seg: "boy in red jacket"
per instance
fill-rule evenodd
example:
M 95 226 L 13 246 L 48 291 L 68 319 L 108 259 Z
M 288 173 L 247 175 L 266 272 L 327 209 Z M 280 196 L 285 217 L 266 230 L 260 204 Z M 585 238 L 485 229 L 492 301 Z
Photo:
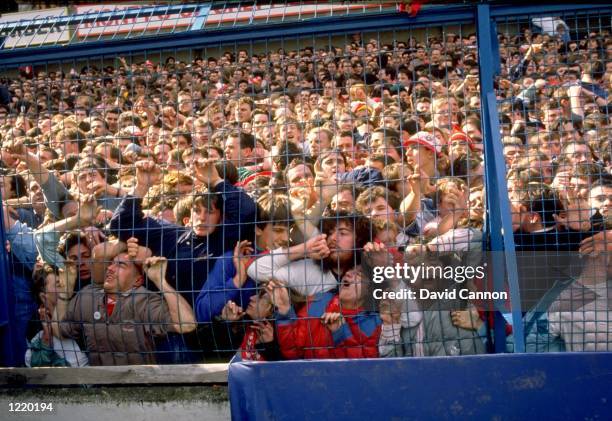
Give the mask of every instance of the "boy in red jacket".
M 382 322 L 377 313 L 365 311 L 364 305 L 371 290 L 360 266 L 356 266 L 343 275 L 338 293 L 325 292 L 308 297 L 306 303 L 296 313 L 291 303 L 288 289 L 277 281 L 271 281 L 266 287 L 273 298 L 276 308 L 277 331 L 279 346 L 284 357 L 288 359 L 301 359 L 372 358 L 378 357 L 378 344 Z

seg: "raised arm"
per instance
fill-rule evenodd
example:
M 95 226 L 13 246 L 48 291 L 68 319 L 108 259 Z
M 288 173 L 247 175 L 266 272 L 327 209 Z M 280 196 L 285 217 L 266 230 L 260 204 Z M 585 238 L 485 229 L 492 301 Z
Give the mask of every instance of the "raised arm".
M 196 162 L 196 178 L 205 184 L 211 192 L 222 194 L 224 210 L 225 236 L 230 236 L 232 241 L 232 246 L 240 239 L 245 239 L 240 231 L 246 229 L 252 230 L 256 219 L 257 207 L 253 199 L 243 190 L 224 180 L 220 175 L 215 164 L 215 161 L 211 159 L 198 159 Z
M 61 236 L 65 232 L 77 229 L 82 229 L 91 226 L 99 211 L 95 197 L 92 195 L 84 195 L 81 199 L 78 214 L 47 225 L 34 232 L 34 239 L 36 246 L 44 261 L 48 263 L 59 267 L 63 267 L 64 259 L 57 251 L 57 247 Z
M 468 213 L 467 200 L 465 188 L 461 188 L 452 187 L 449 190 L 445 198 L 444 197 L 445 206 L 449 211 L 441 220 L 437 225 L 436 236 L 440 236 L 455 228 L 461 219 L 465 217 Z
M 50 173 L 42 164 L 36 155 L 28 151 L 22 139 L 15 139 L 9 143 L 8 148 L 13 158 L 25 162 L 31 174 L 34 178 L 41 186 L 47 183 L 49 178 Z
M 580 85 L 576 84 L 571 86 L 567 89 L 568 97 L 569 95 L 571 109 L 571 113 L 580 117 L 580 118 L 584 118 L 584 110 L 581 98 L 583 89 Z
M 112 240 L 103 242 L 94 246 L 91 253 L 92 257 L 92 281 L 96 284 L 103 284 L 106 270 L 115 256 L 125 251 L 127 247 L 125 242 L 118 240 Z
M 163 256 L 173 255 L 176 247 L 176 239 L 180 233 L 184 231 L 183 227 L 167 224 L 163 225 L 153 218 L 146 217 L 142 208 L 142 199 L 146 194 L 151 186 L 157 183 L 162 175 L 159 168 L 153 161 L 137 161 L 136 166 L 136 185 L 128 196 L 124 198 L 113 214 L 109 226 L 111 232 L 121 240 L 125 242 L 130 238 L 134 237 L 138 239 L 140 244 L 150 248 L 154 255 Z
M 76 336 L 78 329 L 78 324 L 73 323 L 73 317 L 76 306 L 76 301 L 79 295 L 73 297 L 77 274 L 77 269 L 75 264 L 66 264 L 64 268 L 60 269 L 56 284 L 57 298 L 57 302 L 53 312 L 51 326 L 54 336 L 59 338 L 64 337 L 71 337 Z
M 295 222 L 295 226 L 299 229 L 303 236 L 304 240 L 308 240 L 319 234 L 317 226 L 326 207 L 331 201 L 333 197 L 338 191 L 338 181 L 334 178 L 326 178 L 328 179 L 316 178 L 315 185 L 318 190 L 318 199 L 312 207 L 306 209 L 305 206 L 309 199 L 305 196 L 309 194 L 308 189 L 297 189 L 297 196 L 290 196 L 292 216 Z
M 248 281 L 246 266 L 246 261 L 253 250 L 247 240 L 236 243 L 235 251 L 225 253 L 221 259 L 217 260 L 196 300 L 194 309 L 198 322 L 211 322 L 216 316 L 221 314 L 223 308 L 228 301 L 239 302 L 243 307 L 248 304 L 240 301 L 241 290 Z
M 411 188 L 411 191 L 400 204 L 400 210 L 404 215 L 406 224 L 412 223 L 416 218 L 418 213 L 421 209 L 421 200 L 423 196 L 428 194 L 431 189 L 428 176 L 417 165 L 415 168 L 414 174 L 408 177 Z
M 163 257 L 151 257 L 144 261 L 144 268 L 148 277 L 156 286 L 162 295 L 168 309 L 172 323 L 171 330 L 178 333 L 185 333 L 192 332 L 197 326 L 192 308 L 182 295 L 175 290 L 166 280 L 167 259 Z
M 64 216 L 61 213 L 61 203 L 65 200 L 69 193 L 65 186 L 47 169 L 42 164 L 38 156 L 28 151 L 22 140 L 20 139 L 11 142 L 8 146 L 10 152 L 14 158 L 26 163 L 30 173 L 41 187 L 45 198 L 45 203 L 50 211 L 56 219 L 60 219 Z
M 6 238 L 9 242 L 11 247 L 11 251 L 19 260 L 23 264 L 31 270 L 34 266 L 38 252 L 37 251 L 33 237 L 33 233 L 31 228 L 25 224 L 13 218 L 7 206 L 3 204 L 3 221 L 6 234 Z
M 510 70 L 510 76 L 512 79 L 514 81 L 523 77 L 530 61 L 532 60 L 533 55 L 540 52 L 542 48 L 542 44 L 533 44 L 529 46 L 529 47 L 524 56 L 521 60 L 519 64 L 518 64 Z
M 308 257 L 310 258 L 319 259 L 329 254 L 329 249 L 327 246 L 325 234 L 320 234 L 303 243 L 287 248 L 279 248 L 256 259 L 249 267 L 247 271 L 248 276 L 257 281 L 267 281 L 273 277 L 278 277 L 281 268 L 287 266 L 290 262 Z

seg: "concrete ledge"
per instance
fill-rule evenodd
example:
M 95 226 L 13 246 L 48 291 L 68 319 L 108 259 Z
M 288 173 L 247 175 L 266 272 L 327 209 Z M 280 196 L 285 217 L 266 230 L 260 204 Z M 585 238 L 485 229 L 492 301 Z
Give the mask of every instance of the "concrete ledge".
M 229 363 L 213 363 L 211 364 L 165 365 L 120 366 L 88 367 L 75 368 L 65 367 L 35 368 L 0 368 L 0 385 L 11 386 L 29 385 L 48 386 L 73 385 L 88 384 L 86 385 L 127 384 L 204 384 L 227 383 Z
M 181 385 L 120 385 L 80 386 L 54 386 L 0 387 L 0 419 L 10 421 L 30 421 L 34 420 L 55 421 L 119 421 L 123 420 L 136 421 L 199 420 L 214 421 L 227 421 L 231 418 L 228 397 L 228 387 L 224 385 L 201 385 L 197 384 Z M 11 403 L 45 403 L 49 409 L 44 411 L 21 411 L 9 412 Z

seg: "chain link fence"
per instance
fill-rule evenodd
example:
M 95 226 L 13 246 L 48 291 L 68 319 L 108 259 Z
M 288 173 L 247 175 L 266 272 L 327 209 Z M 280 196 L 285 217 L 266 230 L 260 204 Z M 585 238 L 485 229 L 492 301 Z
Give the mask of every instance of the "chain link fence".
M 518 16 L 501 11 L 492 16 L 492 52 L 479 49 L 483 34 L 473 12 L 462 12 L 467 5 L 406 10 L 401 4 L 327 5 L 310 4 L 225 7 L 213 4 L 107 10 L 98 6 L 94 12 L 3 25 L 5 57 L 0 112 L 3 215 L 7 270 L 5 285 L 12 365 L 57 366 L 196 363 L 225 361 L 414 356 L 454 356 L 509 351 L 601 351 L 610 349 L 609 272 L 611 185 L 608 98 L 612 69 L 609 9 Z M 69 39 L 14 41 L 36 25 L 65 28 Z M 506 251 L 500 245 L 501 226 L 498 217 L 515 233 L 505 232 Z M 381 17 L 390 19 L 382 30 L 373 25 Z M 508 182 L 494 175 L 490 168 L 502 169 Z M 330 33 L 313 28 L 334 23 Z M 502 200 L 490 193 L 501 189 Z

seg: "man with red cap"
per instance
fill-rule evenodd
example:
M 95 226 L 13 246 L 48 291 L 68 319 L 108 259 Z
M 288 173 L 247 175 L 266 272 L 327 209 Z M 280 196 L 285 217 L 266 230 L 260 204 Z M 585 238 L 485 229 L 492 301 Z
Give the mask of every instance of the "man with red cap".
M 439 175 L 437 171 L 437 158 L 442 154 L 441 146 L 433 134 L 421 130 L 406 140 L 403 145 L 406 151 L 407 162 L 415 168 L 418 166 L 419 169 L 424 172 L 427 177 L 438 177 Z
M 411 191 L 401 203 L 400 210 L 404 213 L 406 225 L 405 234 L 412 238 L 422 236 L 423 228 L 428 222 L 433 220 L 436 216 L 435 202 L 426 196 L 432 192 L 432 186 L 439 175 L 437 168 L 437 158 L 442 155 L 441 146 L 433 134 L 421 130 L 406 140 L 403 145 L 406 150 L 407 163 L 414 167 L 414 174 L 408 178 L 411 185 Z

